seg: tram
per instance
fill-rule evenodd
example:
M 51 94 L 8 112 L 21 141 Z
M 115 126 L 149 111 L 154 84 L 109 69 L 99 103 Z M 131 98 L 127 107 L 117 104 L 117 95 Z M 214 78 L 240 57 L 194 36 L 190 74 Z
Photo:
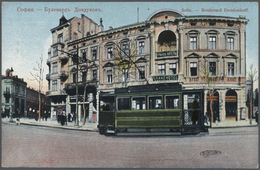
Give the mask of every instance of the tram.
M 204 126 L 204 103 L 203 90 L 182 90 L 181 84 L 175 83 L 171 83 L 167 84 L 153 84 L 138 86 L 131 86 L 124 88 L 116 88 L 114 94 L 104 93 L 100 93 L 100 100 L 99 123 L 98 127 L 100 134 L 107 134 L 111 133 L 117 135 L 174 135 L 193 134 L 197 134 L 203 131 L 207 131 L 207 127 Z

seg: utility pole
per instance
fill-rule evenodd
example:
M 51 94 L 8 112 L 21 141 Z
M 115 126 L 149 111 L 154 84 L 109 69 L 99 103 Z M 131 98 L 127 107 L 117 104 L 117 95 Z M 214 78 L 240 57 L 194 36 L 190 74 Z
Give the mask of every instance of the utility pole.
M 79 49 L 77 45 L 77 54 L 76 58 L 77 56 L 76 61 L 77 66 L 76 75 L 76 123 L 75 121 L 76 124 L 74 125 L 79 126 L 79 120 L 78 115 L 79 117 L 78 112 L 78 72 L 79 58 Z

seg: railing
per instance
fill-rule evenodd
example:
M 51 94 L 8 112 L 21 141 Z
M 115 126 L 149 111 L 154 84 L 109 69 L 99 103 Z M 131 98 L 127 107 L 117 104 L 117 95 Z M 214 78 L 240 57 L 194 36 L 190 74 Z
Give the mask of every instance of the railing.
M 50 74 L 46 74 L 46 80 L 50 80 Z
M 50 58 L 48 58 L 46 62 L 47 65 L 50 65 Z
M 156 52 L 157 57 L 166 57 L 173 56 L 177 56 L 177 51 L 163 51 L 161 52 Z
M 178 79 L 178 75 L 159 75 L 157 76 L 152 76 L 152 80 L 155 81 L 177 81 Z
M 246 80 L 246 78 L 236 77 L 225 77 L 221 76 L 223 77 L 209 77 L 208 80 L 204 80 L 206 79 L 202 77 L 186 77 L 186 82 L 198 82 L 203 83 L 207 82 L 218 83 L 244 83 Z

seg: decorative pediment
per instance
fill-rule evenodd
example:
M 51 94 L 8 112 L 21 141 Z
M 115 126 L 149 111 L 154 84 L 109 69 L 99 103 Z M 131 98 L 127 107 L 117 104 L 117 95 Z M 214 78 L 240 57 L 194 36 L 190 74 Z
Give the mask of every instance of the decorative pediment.
M 220 58 L 220 56 L 214 53 L 211 53 L 205 56 L 203 57 L 206 58 Z
M 99 66 L 95 63 L 94 63 L 89 67 L 94 68 L 95 68 Z
M 136 62 L 137 63 L 143 62 L 147 62 L 147 60 L 143 57 L 139 58 Z
M 107 62 L 103 67 L 103 68 L 106 67 L 111 67 L 115 66 L 113 63 L 109 62 Z
M 237 59 L 238 57 L 232 53 L 229 54 L 225 56 L 222 57 L 224 58 Z
M 187 56 L 183 58 L 186 58 L 184 59 L 189 58 L 201 58 L 202 56 L 195 53 L 192 53 Z

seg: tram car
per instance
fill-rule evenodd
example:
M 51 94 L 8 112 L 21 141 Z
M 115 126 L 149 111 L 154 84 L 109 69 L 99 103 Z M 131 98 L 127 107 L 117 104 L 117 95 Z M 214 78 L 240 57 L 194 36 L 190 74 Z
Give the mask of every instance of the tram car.
M 131 86 L 124 88 L 116 88 L 114 94 L 104 93 L 100 93 L 100 100 L 99 123 L 98 127 L 100 134 L 107 134 L 111 133 L 117 135 L 174 135 L 193 134 L 197 134 L 203 131 L 207 131 L 207 127 L 204 126 L 204 96 L 203 90 L 182 90 L 181 85 L 176 83 L 177 84 L 162 84 L 158 85 L 156 84 L 137 86 Z

